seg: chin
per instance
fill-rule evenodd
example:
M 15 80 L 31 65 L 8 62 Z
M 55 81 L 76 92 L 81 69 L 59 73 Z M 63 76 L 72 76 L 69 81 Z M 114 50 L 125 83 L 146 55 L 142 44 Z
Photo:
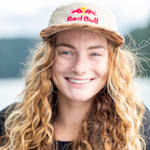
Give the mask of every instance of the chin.
M 82 96 L 84 97 L 80 96 L 81 97 L 77 96 L 73 96 L 69 98 L 71 101 L 82 102 L 92 101 L 93 100 L 95 96 L 90 97 L 86 97 Z

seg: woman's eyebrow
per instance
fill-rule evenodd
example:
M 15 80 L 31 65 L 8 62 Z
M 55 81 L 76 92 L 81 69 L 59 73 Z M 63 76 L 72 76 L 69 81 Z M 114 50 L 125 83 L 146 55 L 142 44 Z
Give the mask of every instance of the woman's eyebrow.
M 61 46 L 68 47 L 72 49 L 76 49 L 75 46 L 65 43 L 58 43 L 60 44 L 56 44 L 56 48 Z
M 58 43 L 60 44 L 56 44 L 56 48 L 60 46 L 68 47 L 72 49 L 76 49 L 76 47 L 70 44 L 64 43 Z M 87 48 L 87 49 L 91 50 L 92 49 L 97 49 L 101 48 L 106 49 L 101 45 L 94 45 Z
M 101 45 L 96 45 L 88 47 L 88 49 L 97 49 L 101 48 L 106 49 Z

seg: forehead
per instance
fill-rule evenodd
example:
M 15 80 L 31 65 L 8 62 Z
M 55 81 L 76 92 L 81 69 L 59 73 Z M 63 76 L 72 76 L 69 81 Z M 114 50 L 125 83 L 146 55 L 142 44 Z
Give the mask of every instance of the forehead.
M 106 45 L 107 45 L 107 39 L 101 35 L 95 32 L 87 30 L 72 29 L 72 30 L 63 31 L 58 33 L 56 36 L 56 43 L 64 42 L 67 43 L 72 43 L 77 44 L 81 43 L 86 44 L 84 43 L 93 44 L 91 43 L 95 44 L 93 43 L 98 44 L 98 43 L 101 44 L 99 43 Z

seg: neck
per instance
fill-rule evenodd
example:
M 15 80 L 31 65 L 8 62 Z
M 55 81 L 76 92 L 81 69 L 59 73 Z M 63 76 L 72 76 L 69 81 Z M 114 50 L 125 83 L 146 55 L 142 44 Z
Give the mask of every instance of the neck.
M 91 105 L 91 101 L 77 101 L 65 99 L 62 99 L 58 98 L 58 116 L 57 121 L 60 123 L 65 127 L 79 127 L 81 124 L 83 120 L 86 116 L 86 115 L 89 110 Z
M 59 141 L 71 141 L 77 138 L 79 131 L 81 127 L 82 122 L 85 117 L 91 106 L 91 100 L 87 101 L 78 101 L 67 99 L 64 97 L 58 95 L 58 115 L 53 124 L 55 132 L 55 139 Z

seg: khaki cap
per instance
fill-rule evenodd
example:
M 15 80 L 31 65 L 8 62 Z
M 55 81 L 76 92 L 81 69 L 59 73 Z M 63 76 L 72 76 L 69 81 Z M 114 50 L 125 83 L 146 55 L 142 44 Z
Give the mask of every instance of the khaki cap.
M 91 30 L 104 36 L 121 47 L 124 42 L 124 39 L 122 35 L 119 34 L 117 30 L 117 26 L 115 18 L 111 12 L 100 7 L 98 7 L 90 3 L 81 3 L 77 2 L 79 3 L 73 3 L 65 5 L 63 5 L 57 8 L 52 14 L 47 28 L 43 29 L 40 33 L 41 38 L 43 38 L 43 40 L 47 40 L 49 38 L 53 35 L 59 32 L 76 28 L 79 29 Z

